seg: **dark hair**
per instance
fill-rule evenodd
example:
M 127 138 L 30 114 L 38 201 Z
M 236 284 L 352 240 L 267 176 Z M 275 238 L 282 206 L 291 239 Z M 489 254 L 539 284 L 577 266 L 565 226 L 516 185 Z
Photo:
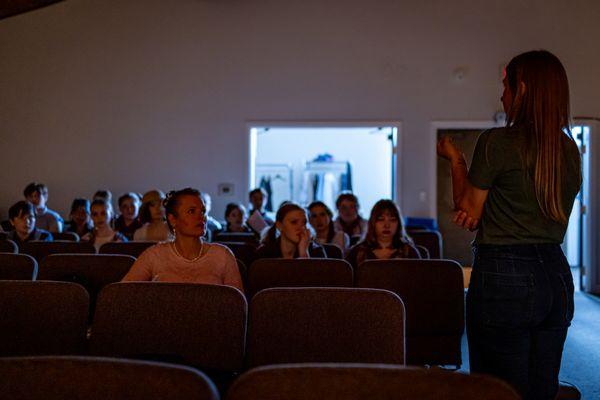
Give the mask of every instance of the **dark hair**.
M 149 200 L 144 201 L 144 197 L 148 196 L 150 194 L 154 194 L 164 201 L 164 194 L 160 191 L 156 190 L 152 190 L 146 193 L 142 198 L 142 203 L 139 210 L 138 215 L 141 224 L 150 223 L 152 220 L 151 214 L 149 208 L 151 202 L 156 200 L 149 201 Z
M 77 198 L 75 199 L 74 199 L 71 205 L 71 209 L 70 214 L 72 214 L 78 210 L 80 208 L 84 208 L 87 214 L 91 213 L 90 212 L 90 201 L 84 198 Z
M 276 214 L 276 222 L 282 222 L 287 215 L 289 213 L 293 211 L 301 211 L 306 214 L 306 210 L 297 204 L 292 202 L 288 202 L 279 208 Z M 271 245 L 276 243 L 277 237 L 277 231 L 276 224 L 272 225 L 265 236 L 262 240 L 262 243 L 266 245 Z
M 93 200 L 98 199 L 98 198 L 105 199 L 107 202 L 108 203 L 112 201 L 112 193 L 108 190 L 97 190 L 93 197 Z
M 232 212 L 237 209 L 241 211 L 243 214 L 247 214 L 244 206 L 240 203 L 229 203 L 226 205 L 225 216 L 225 217 L 227 229 L 229 229 L 230 225 L 229 221 L 227 221 L 227 219 Z
M 47 195 L 48 193 L 48 189 L 46 185 L 42 183 L 37 183 L 33 182 L 29 184 L 28 184 L 24 190 L 24 195 L 26 198 L 30 196 L 34 193 L 36 192 L 40 194 L 41 195 Z
M 525 52 L 513 58 L 506 68 L 506 79 L 513 96 L 511 107 L 507 112 L 507 126 L 517 125 L 526 126 L 529 132 L 525 145 L 521 149 L 527 172 L 532 169 L 535 196 L 543 215 L 547 218 L 560 223 L 567 224 L 569 216 L 565 213 L 562 196 L 564 162 L 563 157 L 564 139 L 566 130 L 569 140 L 573 141 L 570 129 L 569 87 L 566 72 L 560 60 L 550 52 L 543 50 Z
M 132 192 L 127 192 L 119 197 L 118 200 L 118 206 L 120 207 L 124 201 L 128 199 L 132 199 L 134 202 L 139 203 L 141 202 L 140 198 L 136 193 Z
M 385 212 L 389 212 L 398 219 L 398 229 L 394 234 L 392 244 L 394 248 L 399 248 L 405 244 L 412 244 L 412 241 L 406 232 L 403 222 L 401 213 L 397 205 L 392 200 L 382 199 L 377 202 L 372 208 L 368 222 L 368 227 L 367 234 L 364 241 L 370 248 L 379 248 L 379 244 L 376 237 L 375 224 L 378 218 Z
M 24 214 L 31 214 L 35 215 L 34 207 L 33 204 L 27 201 L 21 200 L 16 203 L 9 208 L 9 220 L 19 217 Z
M 248 196 L 250 200 L 252 196 L 257 193 L 261 193 L 265 198 L 269 196 L 265 190 L 265 189 L 258 187 L 260 188 L 256 188 L 250 191 Z
M 163 206 L 165 207 L 167 218 L 167 223 L 169 228 L 173 233 L 173 229 L 168 220 L 168 215 L 177 216 L 177 209 L 179 205 L 179 201 L 182 196 L 191 195 L 199 198 L 204 205 L 204 201 L 201 196 L 201 192 L 196 189 L 188 188 L 190 187 L 179 190 L 174 190 L 167 193 L 165 200 L 163 200 Z
M 326 212 L 330 219 L 328 230 L 327 241 L 327 243 L 330 243 L 335 235 L 335 229 L 333 219 L 333 213 L 332 211 L 324 202 L 320 201 L 315 201 L 311 203 L 310 203 L 308 207 L 307 208 L 309 212 L 315 207 L 320 207 L 324 208 Z
M 335 203 L 337 209 L 339 209 L 340 205 L 341 205 L 342 201 L 348 200 L 353 202 L 357 205 L 357 209 L 361 207 L 360 206 L 358 199 L 352 192 L 348 191 L 342 191 L 338 196 Z

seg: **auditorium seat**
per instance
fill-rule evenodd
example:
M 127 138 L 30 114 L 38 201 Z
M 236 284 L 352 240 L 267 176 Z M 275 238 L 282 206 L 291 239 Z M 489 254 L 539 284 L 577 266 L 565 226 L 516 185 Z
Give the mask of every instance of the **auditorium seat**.
M 20 253 L 30 255 L 35 258 L 37 262 L 41 264 L 46 257 L 52 254 L 95 254 L 96 250 L 92 244 L 87 242 L 59 241 L 53 241 L 49 242 L 43 241 L 31 241 L 23 244 Z
M 256 246 L 258 245 L 258 241 L 257 237 L 254 233 L 236 232 L 221 232 L 217 233 L 213 239 L 213 241 L 218 242 L 228 242 L 247 243 Z
M 250 302 L 246 366 L 251 367 L 271 364 L 313 362 L 355 362 L 404 364 L 404 307 L 399 297 L 392 292 L 376 289 L 338 288 L 274 288 L 264 290 L 255 295 Z
M 87 291 L 90 297 L 90 316 L 92 315 L 95 307 L 96 299 L 101 289 L 105 286 L 112 283 L 119 282 L 128 272 L 135 261 L 134 257 L 127 255 L 103 254 L 54 254 L 47 257 L 40 265 L 37 280 L 43 280 L 73 282 L 81 284 Z
M 63 241 L 70 241 L 79 242 L 80 238 L 78 234 L 74 232 L 62 232 L 58 233 L 52 233 L 54 240 Z
M 62 356 L 64 357 L 36 357 L 0 358 L 0 397 L 8 399 L 49 400 L 79 399 L 92 400 L 120 399 L 135 400 L 178 400 L 183 399 L 218 400 L 219 396 L 213 383 L 201 372 L 188 367 L 170 364 L 144 361 L 91 357 Z
M 235 372 L 242 371 L 247 317 L 247 303 L 240 290 L 227 286 L 179 283 L 127 282 L 108 285 L 100 292 L 93 321 L 90 345 L 90 354 L 99 356 L 122 357 L 174 362 L 196 367 L 206 372 L 219 386 L 225 385 Z
M 98 254 L 114 254 L 129 255 L 138 258 L 147 248 L 152 246 L 157 243 L 153 241 L 132 241 L 130 242 L 109 242 L 102 245 L 99 250 Z
M 410 231 L 408 235 L 412 238 L 416 245 L 424 246 L 428 251 L 431 259 L 443 259 L 443 243 L 441 233 L 437 231 L 423 230 Z
M 263 289 L 278 287 L 353 287 L 353 273 L 351 265 L 346 260 L 321 258 L 307 259 L 292 259 L 270 258 L 256 260 L 250 267 L 248 273 L 248 286 L 246 291 L 249 298 Z
M 242 260 L 245 265 L 249 267 L 257 258 L 256 247 L 250 244 L 241 242 L 216 242 L 227 247 L 232 251 L 236 258 Z
M 377 399 L 412 400 L 516 400 L 521 399 L 508 384 L 489 376 L 469 375 L 437 369 L 423 369 L 391 365 L 347 364 L 286 364 L 261 367 L 248 371 L 238 378 L 229 390 L 226 400 L 302 400 L 325 399 L 348 400 Z
M 464 294 L 462 268 L 457 262 L 449 260 L 429 260 L 394 259 L 390 260 L 371 260 L 363 262 L 356 270 L 356 286 L 366 288 L 378 288 L 392 291 L 402 298 L 406 312 L 406 359 L 408 365 L 461 365 L 461 339 L 464 329 Z
M 85 350 L 86 336 L 86 323 L 88 315 L 89 300 L 88 295 L 83 287 L 75 283 L 53 282 L 0 281 L 0 302 L 2 309 L 2 318 L 0 318 L 0 356 L 80 354 Z
M 15 254 L 18 253 L 18 248 L 17 244 L 13 241 L 9 239 L 3 239 L 1 240 L 0 241 L 0 252 L 3 253 L 11 253 Z
M 38 272 L 38 265 L 35 259 L 28 255 L 22 254 L 0 253 L 0 280 L 36 280 Z

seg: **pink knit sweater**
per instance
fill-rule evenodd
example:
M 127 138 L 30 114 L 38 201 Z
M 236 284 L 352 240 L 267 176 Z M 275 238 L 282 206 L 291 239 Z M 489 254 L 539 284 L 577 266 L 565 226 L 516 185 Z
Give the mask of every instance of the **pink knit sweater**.
M 163 242 L 150 247 L 140 255 L 122 281 L 149 281 L 211 284 L 231 286 L 237 288 L 243 292 L 243 285 L 235 257 L 227 247 L 214 243 L 204 243 L 208 248 L 204 255 L 195 261 L 188 260 L 175 253 L 172 242 Z

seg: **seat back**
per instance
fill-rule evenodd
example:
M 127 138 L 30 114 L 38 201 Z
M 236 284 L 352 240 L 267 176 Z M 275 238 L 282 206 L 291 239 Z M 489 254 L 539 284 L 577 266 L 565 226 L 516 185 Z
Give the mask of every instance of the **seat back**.
M 247 293 L 249 298 L 261 290 L 268 288 L 281 287 L 353 287 L 353 269 L 347 261 L 338 259 L 277 259 L 258 259 L 249 267 Z
M 18 248 L 17 244 L 13 241 L 5 238 L 0 240 L 0 252 L 3 253 L 11 253 L 15 254 L 18 253 Z
M 404 307 L 399 297 L 391 292 L 375 289 L 339 288 L 274 288 L 261 291 L 252 298 L 250 305 L 247 350 L 247 366 L 251 367 L 271 364 L 309 362 L 355 362 L 404 364 Z
M 330 243 L 320 244 L 324 248 L 327 258 L 339 259 L 343 259 L 344 258 L 342 249 L 338 246 L 334 244 Z
M 258 239 L 254 233 L 234 232 L 220 232 L 222 233 L 217 233 L 213 239 L 213 241 L 220 242 L 228 242 L 247 243 L 256 246 L 258 245 Z
M 156 244 L 156 242 L 152 241 L 133 241 L 129 242 L 109 242 L 102 245 L 99 250 L 99 254 L 115 254 L 128 255 L 137 258 L 148 248 Z
M 358 266 L 356 274 L 356 286 L 366 288 L 378 288 L 392 291 L 402 298 L 406 311 L 406 340 L 407 364 L 414 365 L 432 364 L 437 365 L 451 364 L 461 366 L 461 339 L 464 328 L 464 293 L 462 269 L 457 262 L 449 260 L 430 260 L 394 259 L 392 260 L 368 260 Z
M 41 355 L 74 354 L 80 354 L 84 351 L 86 338 L 86 323 L 88 315 L 89 300 L 88 295 L 83 287 L 73 283 L 51 282 L 0 281 L 0 301 L 2 312 L 0 320 L 0 356 Z
M 431 259 L 429 251 L 425 246 L 419 245 L 415 245 L 419 253 L 421 259 Z
M 162 361 L 168 360 L 205 369 L 228 371 L 236 371 L 242 368 L 245 343 L 247 312 L 247 303 L 242 293 L 235 288 L 224 286 L 180 283 L 135 282 L 109 284 L 101 292 L 98 299 L 92 327 L 90 351 L 93 355 L 151 359 Z
M 0 253 L 0 280 L 36 280 L 38 272 L 38 265 L 35 259 L 28 255 L 22 254 Z
M 213 383 L 201 372 L 187 367 L 161 363 L 119 359 L 68 356 L 70 357 L 29 357 L 0 359 L 0 375 L 7 384 L 0 383 L 1 393 L 9 399 L 48 400 L 79 399 L 94 400 L 117 399 L 140 400 L 177 400 L 184 399 L 217 400 L 219 396 Z
M 442 399 L 447 400 L 516 400 L 520 398 L 509 385 L 497 379 L 487 376 L 469 375 L 436 369 L 429 370 L 390 365 L 338 364 L 300 364 L 296 365 L 276 365 L 257 368 L 244 373 L 232 386 L 226 400 L 273 400 L 277 399 L 296 400 L 328 399 L 345 400 L 368 399 L 432 400 Z
M 105 286 L 112 283 L 119 282 L 127 273 L 135 261 L 134 257 L 126 255 L 102 254 L 55 254 L 49 256 L 41 263 L 37 279 L 42 280 L 73 282 L 81 284 L 87 291 L 90 297 L 90 315 L 92 315 L 95 307 L 96 299 L 101 289 Z
M 228 247 L 233 253 L 235 257 L 243 261 L 246 266 L 250 266 L 257 258 L 256 246 L 247 243 L 239 242 L 217 242 Z
M 53 241 L 49 242 L 43 241 L 32 241 L 28 242 L 25 242 L 20 250 L 20 253 L 31 255 L 40 265 L 46 257 L 52 254 L 95 254 L 96 250 L 92 244 L 87 242 L 59 241 Z
M 65 241 L 70 241 L 79 242 L 80 238 L 78 234 L 74 232 L 62 232 L 58 233 L 52 233 L 54 240 Z
M 409 235 L 413 240 L 416 245 L 425 247 L 428 251 L 431 259 L 443 259 L 443 246 L 441 233 L 439 231 L 421 230 L 410 231 Z

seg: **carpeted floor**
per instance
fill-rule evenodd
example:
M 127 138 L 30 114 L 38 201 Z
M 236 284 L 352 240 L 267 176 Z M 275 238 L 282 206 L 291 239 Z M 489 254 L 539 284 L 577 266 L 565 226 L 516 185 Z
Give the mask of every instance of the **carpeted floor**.
M 575 296 L 575 315 L 567 337 L 563 354 L 561 371 L 559 377 L 561 381 L 569 382 L 577 386 L 582 393 L 582 399 L 587 400 L 600 399 L 600 297 L 578 291 L 578 275 L 576 269 L 573 272 L 576 289 Z M 462 351 L 463 355 L 463 363 L 461 371 L 469 371 L 468 356 L 466 333 L 463 337 Z

